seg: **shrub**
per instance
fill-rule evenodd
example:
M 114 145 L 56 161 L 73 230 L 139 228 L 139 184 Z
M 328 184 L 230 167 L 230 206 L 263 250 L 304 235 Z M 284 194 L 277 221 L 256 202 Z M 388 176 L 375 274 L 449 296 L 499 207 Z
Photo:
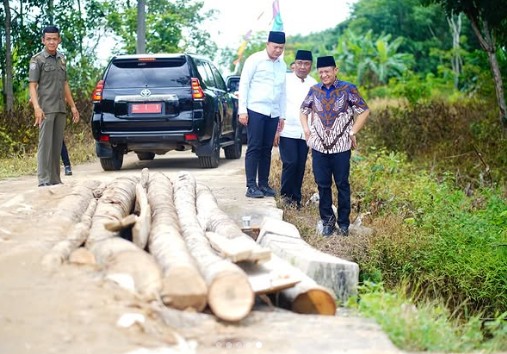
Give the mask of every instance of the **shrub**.
M 361 133 L 362 143 L 366 146 L 378 146 L 387 150 L 405 154 L 409 159 L 439 174 L 450 173 L 454 176 L 454 181 L 463 188 L 475 188 L 486 185 L 502 185 L 507 175 L 507 138 L 500 124 L 495 104 L 474 100 L 462 100 L 452 103 L 439 100 L 411 105 L 398 102 L 393 106 L 384 104 L 376 107 L 374 102 L 369 122 Z
M 27 154 L 32 155 L 36 152 L 38 141 L 38 128 L 33 125 L 34 121 L 33 109 L 25 102 L 17 105 L 12 112 L 0 112 L 0 159 L 4 158 L 21 157 Z M 88 122 L 91 115 L 92 105 L 88 97 L 76 98 L 76 105 L 80 113 L 81 119 L 78 125 L 71 123 L 70 112 L 68 115 L 68 121 L 66 131 L 66 141 L 70 142 L 70 146 L 72 146 L 73 135 L 85 133 L 85 139 L 91 139 L 91 134 Z

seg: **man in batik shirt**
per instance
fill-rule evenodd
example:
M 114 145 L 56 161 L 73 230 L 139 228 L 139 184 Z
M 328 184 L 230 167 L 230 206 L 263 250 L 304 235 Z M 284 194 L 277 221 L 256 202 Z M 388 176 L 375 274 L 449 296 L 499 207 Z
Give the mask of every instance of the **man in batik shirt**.
M 300 119 L 308 146 L 312 149 L 312 165 L 314 177 L 319 191 L 319 211 L 323 226 L 323 236 L 328 237 L 335 233 L 337 223 L 339 235 L 347 236 L 349 231 L 351 206 L 350 199 L 350 187 L 349 180 L 351 149 L 356 147 L 356 136 L 367 120 L 369 113 L 368 106 L 359 93 L 355 85 L 337 79 L 338 68 L 332 55 L 317 58 L 317 69 L 321 82 L 313 86 L 302 103 Z M 338 200 L 337 215 L 333 213 L 332 184 L 333 179 L 338 191 Z

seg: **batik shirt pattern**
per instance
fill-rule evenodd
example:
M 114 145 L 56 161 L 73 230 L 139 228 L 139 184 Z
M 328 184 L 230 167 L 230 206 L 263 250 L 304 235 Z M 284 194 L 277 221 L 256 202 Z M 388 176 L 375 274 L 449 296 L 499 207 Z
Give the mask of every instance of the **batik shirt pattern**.
M 344 81 L 336 80 L 328 89 L 321 83 L 312 86 L 301 106 L 301 112 L 310 117 L 310 137 L 307 143 L 309 147 L 323 153 L 337 153 L 350 150 L 352 142 L 349 133 L 353 124 L 354 114 L 361 114 L 369 108 L 359 93 L 357 87 L 350 83 Z

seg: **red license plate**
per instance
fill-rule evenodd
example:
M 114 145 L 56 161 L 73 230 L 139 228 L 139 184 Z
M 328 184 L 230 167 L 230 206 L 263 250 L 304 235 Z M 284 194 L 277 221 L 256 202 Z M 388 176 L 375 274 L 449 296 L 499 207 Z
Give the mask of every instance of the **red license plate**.
M 132 104 L 131 107 L 131 113 L 134 114 L 138 114 L 157 113 L 161 113 L 162 105 L 161 103 L 145 103 L 141 104 Z

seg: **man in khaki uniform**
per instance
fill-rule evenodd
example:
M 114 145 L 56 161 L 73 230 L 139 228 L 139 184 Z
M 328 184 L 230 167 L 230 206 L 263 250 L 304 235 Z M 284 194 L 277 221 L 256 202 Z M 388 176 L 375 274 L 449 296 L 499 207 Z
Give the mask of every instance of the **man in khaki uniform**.
M 80 117 L 74 102 L 67 80 L 65 61 L 64 55 L 56 50 L 61 42 L 59 30 L 56 26 L 48 26 L 43 31 L 42 43 L 45 45 L 43 50 L 31 58 L 29 70 L 29 88 L 31 101 L 34 107 L 35 125 L 40 128 L 37 158 L 38 167 L 37 168 L 39 187 L 47 186 L 62 183 L 60 177 L 60 157 L 66 120 L 66 102 L 71 108 L 74 123 L 78 122 Z

